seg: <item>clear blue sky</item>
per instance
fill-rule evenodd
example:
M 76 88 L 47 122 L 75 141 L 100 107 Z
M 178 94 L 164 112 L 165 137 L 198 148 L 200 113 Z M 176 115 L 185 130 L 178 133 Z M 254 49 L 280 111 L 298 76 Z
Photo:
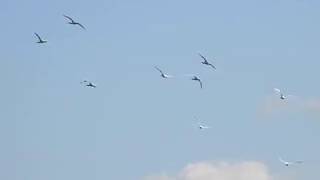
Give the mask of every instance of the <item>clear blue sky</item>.
M 1 33 L 0 78 L 2 85 L 0 107 L 0 137 L 2 144 L 0 151 L 0 179 L 25 180 L 79 180 L 98 179 L 130 180 L 140 179 L 149 174 L 160 172 L 176 173 L 188 163 L 208 160 L 219 161 L 242 161 L 251 160 L 264 162 L 270 169 L 271 173 L 280 174 L 293 173 L 282 167 L 276 159 L 279 154 L 288 159 L 303 159 L 307 163 L 293 170 L 300 179 L 320 179 L 320 156 L 320 108 L 312 107 L 312 114 L 309 109 L 310 100 L 316 107 L 320 97 L 319 71 L 320 63 L 320 2 L 313 0 L 230 0 L 222 1 L 202 0 L 198 1 L 170 0 L 152 1 L 142 0 L 78 1 L 2 0 L 0 8 Z M 300 111 L 291 110 L 262 117 L 259 112 L 266 98 L 272 98 L 274 86 L 303 98 Z M 217 72 L 200 64 L 199 51 L 216 64 Z M 87 30 L 66 24 L 62 14 L 69 15 L 86 26 Z M 204 89 L 200 90 L 198 84 L 178 75 L 197 74 L 203 79 Z M 154 69 L 155 64 L 170 74 L 180 77 L 164 81 Z M 196 129 L 195 115 L 213 128 L 202 133 Z M 93 81 L 99 86 L 95 89 L 85 88 L 78 83 L 85 78 Z M 50 42 L 40 45 L 35 43 L 34 31 Z

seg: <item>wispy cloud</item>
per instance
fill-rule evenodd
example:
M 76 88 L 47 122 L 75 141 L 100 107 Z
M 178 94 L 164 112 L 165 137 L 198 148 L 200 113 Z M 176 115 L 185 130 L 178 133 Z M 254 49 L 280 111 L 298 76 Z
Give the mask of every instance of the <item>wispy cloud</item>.
M 319 116 L 320 114 L 320 98 L 307 98 L 299 97 L 295 96 L 285 100 L 281 100 L 281 99 L 271 95 L 266 97 L 265 97 L 260 104 L 258 108 L 258 116 L 263 118 L 276 115 L 278 114 L 295 113 L 301 113 L 312 116 Z
M 170 176 L 164 174 L 160 175 L 148 176 L 143 180 L 274 180 L 269 173 L 267 167 L 263 163 L 257 162 L 245 162 L 232 164 L 224 162 L 219 163 L 202 162 L 198 163 L 193 163 L 188 165 L 176 175 Z

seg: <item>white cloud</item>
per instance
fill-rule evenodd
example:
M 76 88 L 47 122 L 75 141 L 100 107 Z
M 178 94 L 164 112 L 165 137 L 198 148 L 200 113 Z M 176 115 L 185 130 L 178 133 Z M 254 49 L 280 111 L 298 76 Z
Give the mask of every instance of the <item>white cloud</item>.
M 310 98 L 310 99 L 299 97 L 294 97 L 290 99 L 284 100 L 282 100 L 276 97 L 272 96 L 267 96 L 262 102 L 260 106 L 258 108 L 258 116 L 261 117 L 266 117 L 275 115 L 279 114 L 294 113 L 302 113 L 308 115 L 314 116 L 315 115 L 320 115 L 320 99 L 318 98 Z
M 232 164 L 227 163 L 223 162 L 224 163 L 217 163 L 201 162 L 187 165 L 182 171 L 175 176 L 162 175 L 156 176 L 150 176 L 144 179 L 147 180 L 274 180 L 269 173 L 267 167 L 263 163 L 257 162 L 247 162 Z

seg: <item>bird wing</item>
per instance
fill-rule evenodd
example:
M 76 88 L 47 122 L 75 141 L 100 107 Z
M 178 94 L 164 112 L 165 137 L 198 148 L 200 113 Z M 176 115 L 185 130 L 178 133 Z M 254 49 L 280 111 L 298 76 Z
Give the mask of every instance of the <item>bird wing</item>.
M 294 95 L 286 95 L 286 97 L 294 98 L 298 98 L 298 96 Z
M 285 164 L 289 163 L 288 162 L 283 160 L 280 156 L 279 159 L 279 161 Z
M 87 80 L 84 80 L 80 82 L 81 84 L 84 83 L 91 83 Z
M 216 67 L 212 64 L 208 64 L 214 69 L 216 69 Z
M 207 60 L 202 54 L 198 53 L 199 56 L 206 62 L 207 62 Z
M 68 19 L 72 22 L 74 22 L 74 20 L 70 17 L 66 15 L 63 15 L 64 17 Z
M 303 163 L 303 161 L 296 161 L 293 163 L 299 164 Z
M 163 74 L 168 78 L 174 78 L 174 76 L 173 75 Z
M 37 37 L 39 40 L 40 42 L 42 40 L 40 36 L 36 33 L 34 33 Z
M 202 82 L 199 78 L 200 87 L 202 88 Z
M 86 29 L 82 24 L 78 23 L 77 23 L 81 28 Z
M 161 69 L 159 69 L 156 65 L 155 68 L 156 69 L 162 74 L 164 74 Z
M 281 92 L 281 90 L 277 88 L 274 88 L 274 90 L 275 92 L 280 94 Z

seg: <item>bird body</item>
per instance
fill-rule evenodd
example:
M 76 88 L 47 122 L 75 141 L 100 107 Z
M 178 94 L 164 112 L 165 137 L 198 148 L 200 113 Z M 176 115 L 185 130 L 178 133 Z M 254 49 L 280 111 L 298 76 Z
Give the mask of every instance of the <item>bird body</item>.
M 86 86 L 94 88 L 96 88 L 96 84 L 95 86 L 94 84 L 90 82 L 90 83 L 86 85 Z

